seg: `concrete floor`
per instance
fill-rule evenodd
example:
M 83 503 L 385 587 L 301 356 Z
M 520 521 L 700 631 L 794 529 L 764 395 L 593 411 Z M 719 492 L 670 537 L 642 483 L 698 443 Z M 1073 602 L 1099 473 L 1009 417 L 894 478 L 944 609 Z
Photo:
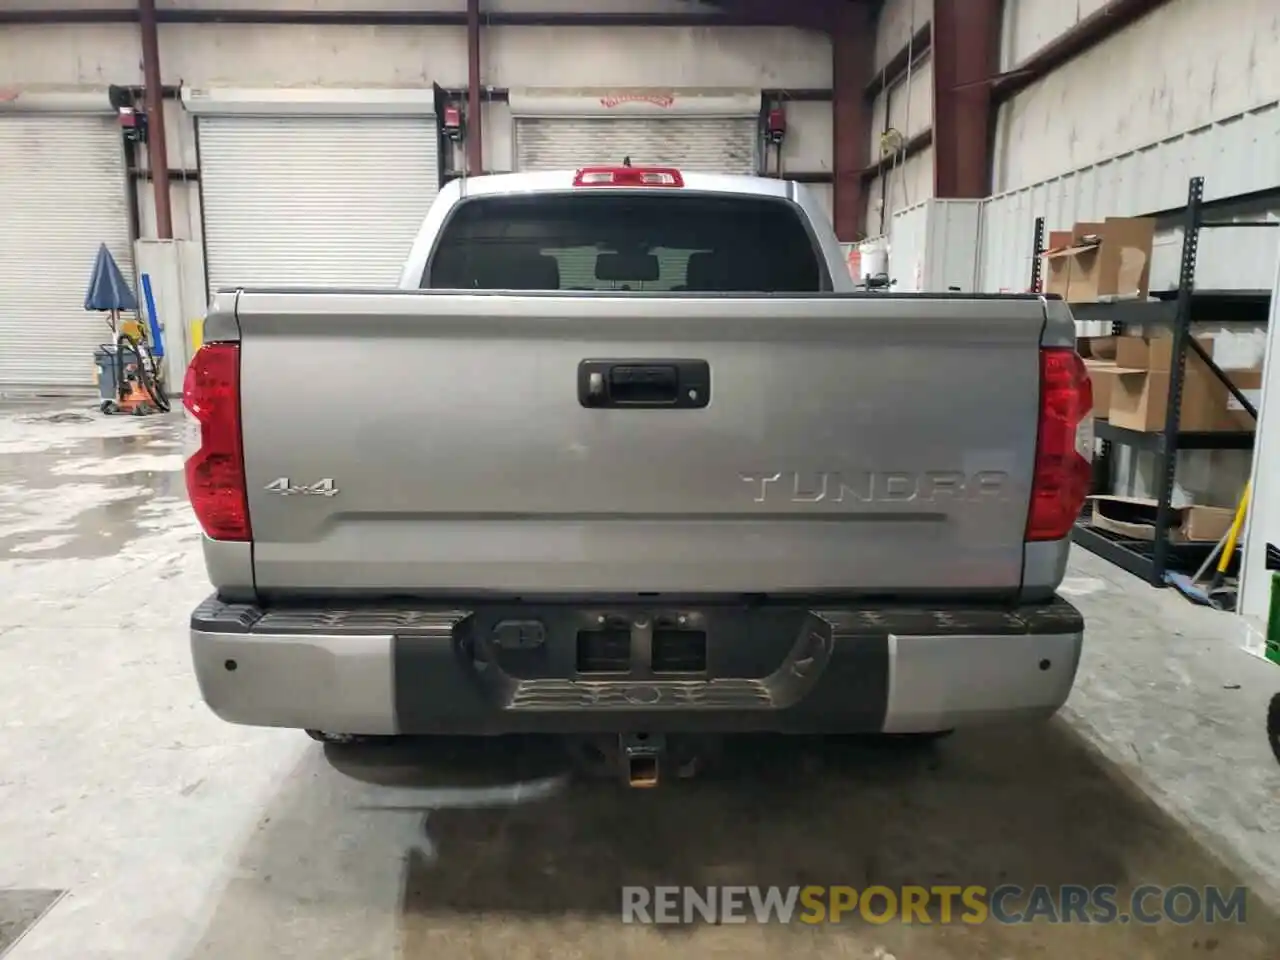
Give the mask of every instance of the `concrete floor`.
M 0 948 L 20 937 L 6 960 L 209 960 L 506 957 L 813 957 L 929 960 L 1031 958 L 1271 958 L 1279 957 L 1280 774 L 1263 737 L 1262 713 L 1280 672 L 1235 648 L 1231 618 L 1150 589 L 1087 554 L 1076 556 L 1065 588 L 1088 615 L 1088 644 L 1075 694 L 1062 716 L 1045 727 L 961 733 L 932 751 L 756 740 L 733 745 L 725 768 L 703 780 L 647 794 L 562 779 L 558 761 L 535 743 L 403 745 L 382 753 L 325 751 L 298 732 L 232 728 L 202 706 L 188 666 L 185 627 L 190 607 L 207 593 L 195 529 L 183 499 L 177 419 L 112 419 L 64 405 L 0 408 L 0 702 L 7 707 L 0 744 Z M 618 885 L 627 884 L 947 883 L 1251 885 L 1253 892 L 1245 925 L 876 926 L 640 928 L 618 923 Z

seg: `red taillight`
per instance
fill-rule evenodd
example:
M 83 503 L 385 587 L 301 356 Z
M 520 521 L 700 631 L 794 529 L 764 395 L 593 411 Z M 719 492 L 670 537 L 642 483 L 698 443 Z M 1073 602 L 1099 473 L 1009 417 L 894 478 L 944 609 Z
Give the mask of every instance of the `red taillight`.
M 577 171 L 573 183 L 574 187 L 593 186 L 656 187 L 683 187 L 684 183 L 681 173 L 675 168 L 645 168 L 621 166 L 623 167 L 585 167 Z
M 1043 348 L 1040 353 L 1040 409 L 1034 475 L 1026 537 L 1026 541 L 1047 541 L 1063 539 L 1069 534 L 1087 498 L 1091 484 L 1092 434 L 1092 390 L 1086 366 L 1073 348 Z
M 199 430 L 199 447 L 186 459 L 185 472 L 190 502 L 201 526 L 209 538 L 224 541 L 251 541 L 240 419 L 240 352 L 238 343 L 207 343 L 199 349 L 189 365 L 184 382 L 183 403 Z

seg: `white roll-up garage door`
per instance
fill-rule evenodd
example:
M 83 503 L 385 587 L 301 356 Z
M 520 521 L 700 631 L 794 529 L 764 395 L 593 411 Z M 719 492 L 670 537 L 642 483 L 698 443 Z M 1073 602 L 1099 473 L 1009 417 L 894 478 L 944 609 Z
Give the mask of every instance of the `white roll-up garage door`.
M 105 110 L 98 114 L 24 112 L 0 113 L 0 386 L 15 388 L 92 387 L 95 381 L 94 349 L 111 338 L 102 314 L 85 312 L 83 304 L 99 246 L 105 242 L 129 283 L 134 286 L 122 137 L 117 120 Z
M 394 285 L 427 210 L 438 191 L 437 134 L 433 116 L 332 116 L 306 115 L 197 116 L 204 232 L 209 288 L 265 284 Z
M 520 171 L 568 170 L 585 165 L 621 163 L 627 157 L 636 166 L 655 165 L 674 166 L 690 171 L 747 174 L 758 172 L 760 93 L 717 95 L 640 92 L 555 93 L 544 91 L 512 91 L 511 108 L 515 123 L 516 165 Z

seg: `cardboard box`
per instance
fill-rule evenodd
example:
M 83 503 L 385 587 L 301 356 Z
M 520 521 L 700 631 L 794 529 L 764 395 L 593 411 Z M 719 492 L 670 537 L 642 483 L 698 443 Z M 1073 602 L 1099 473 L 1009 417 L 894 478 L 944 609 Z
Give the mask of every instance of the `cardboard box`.
M 1059 296 L 1064 300 L 1068 299 L 1071 260 L 1067 258 L 1052 255 L 1057 251 L 1071 247 L 1073 238 L 1071 231 L 1051 231 L 1047 243 L 1047 249 L 1043 255 L 1044 293 Z
M 1195 505 L 1181 509 L 1180 533 L 1182 538 L 1189 542 L 1205 542 L 1216 543 L 1227 533 L 1234 521 L 1235 510 L 1216 507 Z
M 1162 395 L 1167 399 L 1168 383 L 1168 374 L 1136 372 L 1117 377 L 1109 397 L 1108 419 L 1113 427 L 1143 432 L 1161 431 L 1164 425 L 1166 404 L 1160 400 Z
M 1104 495 L 1097 495 L 1089 498 L 1092 504 L 1091 526 L 1131 540 L 1153 541 L 1158 507 L 1157 501 L 1145 498 Z M 1216 543 L 1228 530 L 1234 520 L 1235 509 L 1191 505 L 1175 509 L 1174 522 L 1168 538 L 1180 542 L 1199 542 Z
M 1085 364 L 1089 373 L 1092 387 L 1093 403 L 1092 413 L 1095 419 L 1108 419 L 1114 385 L 1120 372 L 1116 364 L 1110 361 L 1086 359 Z
M 1108 420 L 1116 427 L 1144 432 L 1163 431 L 1168 401 L 1172 360 L 1172 336 L 1146 337 L 1124 336 L 1117 340 L 1115 379 L 1111 390 Z M 1228 432 L 1253 430 L 1255 424 L 1245 411 L 1230 408 L 1231 393 L 1194 351 L 1188 347 L 1180 412 L 1180 430 L 1190 432 Z M 1261 370 L 1225 371 L 1233 384 L 1244 392 L 1261 385 Z M 1198 341 L 1212 356 L 1212 338 L 1198 337 Z
M 1140 336 L 1121 336 L 1116 338 L 1115 355 L 1115 361 L 1116 365 L 1129 371 L 1144 372 L 1150 370 L 1153 358 L 1147 338 Z M 1156 358 L 1156 368 L 1161 369 L 1158 364 L 1159 354 Z
M 1116 357 L 1117 342 L 1118 338 L 1114 336 L 1077 338 L 1077 350 L 1083 358 L 1107 361 L 1114 361 Z
M 1150 265 L 1156 223 L 1153 218 L 1107 218 L 1103 222 L 1077 222 L 1068 236 L 1065 231 L 1051 233 L 1045 256 L 1046 293 L 1056 293 L 1070 302 L 1096 302 L 1100 299 L 1117 297 L 1146 299 L 1149 291 Z
M 1250 432 L 1257 430 L 1257 422 L 1216 378 L 1213 378 L 1212 388 L 1221 393 L 1225 407 L 1224 422 L 1229 430 Z M 1251 402 L 1256 410 L 1260 411 L 1263 374 L 1261 369 L 1225 371 L 1231 381 Z

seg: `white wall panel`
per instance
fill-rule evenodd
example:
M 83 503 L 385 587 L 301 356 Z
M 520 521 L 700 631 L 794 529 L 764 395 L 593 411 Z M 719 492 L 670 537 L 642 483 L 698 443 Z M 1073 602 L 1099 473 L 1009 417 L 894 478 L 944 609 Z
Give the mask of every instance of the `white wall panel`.
M 67 0 L 58 4 L 58 9 L 77 10 L 109 10 L 136 9 L 136 4 L 128 0 Z M 28 11 L 49 9 L 50 5 L 49 0 L 3 0 L 0 4 L 0 8 L 9 11 Z
M 874 58 L 875 71 L 879 71 L 906 45 L 913 34 L 932 20 L 933 0 L 886 0 L 878 18 Z
M 129 24 L 96 24 L 92 25 L 7 25 L 0 29 L 0 88 L 19 85 L 27 88 L 74 86 L 104 88 L 111 84 L 142 83 L 141 56 L 137 26 Z
M 997 124 L 996 190 L 1017 189 L 1168 138 L 1172 134 L 1193 130 L 1280 99 L 1280 4 L 1273 0 L 1174 0 L 1026 89 L 1001 108 Z M 1272 167 L 1272 184 L 1280 184 L 1280 167 Z
M 888 270 L 896 291 L 902 293 L 941 292 L 974 292 L 977 272 L 978 239 L 983 200 L 928 200 L 898 212 L 894 215 L 888 234 Z
M 484 131 L 483 144 L 484 164 L 487 171 L 494 172 L 508 172 L 514 170 L 514 122 L 509 104 L 505 102 L 490 101 L 482 104 L 482 114 L 484 118 Z
M 867 202 L 866 233 L 871 237 L 890 232 L 892 213 L 933 197 L 934 184 L 933 149 L 929 148 L 917 154 L 883 176 L 875 179 L 868 185 Z
M 1267 289 L 1280 251 L 1280 227 L 1269 230 L 1215 228 L 1201 231 L 1198 248 L 1196 283 L 1201 289 Z M 1157 232 L 1152 258 L 1151 281 L 1154 289 L 1174 289 L 1177 285 L 1180 266 L 1182 230 L 1174 225 Z M 1280 199 L 1256 204 L 1251 212 L 1234 219 L 1265 219 L 1280 220 Z M 1215 211 L 1214 219 L 1233 219 Z
M 1064 33 L 1105 6 L 1111 0 L 1006 0 L 1003 13 L 1002 32 L 1001 69 L 1007 70 L 1022 62 Z
M 465 27 L 391 27 L 206 24 L 172 24 L 159 27 L 163 82 L 194 87 L 217 86 L 250 87 L 281 86 L 387 86 L 400 87 L 429 86 L 433 81 L 447 87 L 465 86 L 467 75 Z
M 201 241 L 202 235 L 199 186 L 197 181 L 180 182 L 175 180 L 171 184 L 171 214 L 174 239 Z M 155 215 L 154 190 L 151 181 L 140 181 L 137 186 L 140 239 L 157 239 Z
M 483 83 L 498 87 L 527 86 L 581 87 L 620 86 L 783 88 L 831 86 L 830 42 L 822 35 L 787 29 L 733 28 L 556 28 L 504 27 L 485 30 Z M 281 84 L 334 86 L 361 84 L 466 86 L 466 34 L 462 28 L 173 25 L 160 28 L 167 83 L 182 79 L 191 86 Z
M 788 129 L 783 145 L 783 159 L 784 171 L 796 171 L 806 173 L 831 171 L 833 167 L 833 121 L 832 104 L 828 101 L 792 101 L 785 105 Z M 774 151 L 770 148 L 771 164 Z
M 193 118 L 178 100 L 166 100 L 164 106 L 166 140 L 168 163 L 171 170 L 195 170 L 198 166 L 198 159 Z M 146 151 L 140 151 L 145 155 Z
M 1280 188 L 1280 100 L 1267 105 L 1115 156 L 1108 160 L 993 197 L 988 204 L 982 266 L 983 290 L 1025 289 L 1035 217 L 1046 216 L 1047 229 L 1068 229 L 1075 221 L 1155 213 L 1184 207 L 1189 177 L 1204 176 L 1206 200 L 1211 202 Z M 1201 251 L 1198 281 L 1202 286 L 1235 289 L 1267 287 L 1272 267 L 1276 238 L 1246 229 L 1207 233 Z M 1152 286 L 1158 288 L 1176 282 L 1177 251 L 1165 249 L 1167 234 L 1160 237 L 1153 263 Z
M 492 27 L 484 32 L 484 83 L 493 86 L 623 86 L 783 88 L 828 88 L 832 83 L 831 41 L 821 33 L 788 28 L 702 27 L 596 28 Z M 191 86 L 344 85 L 410 86 L 435 82 L 448 87 L 464 87 L 467 77 L 465 28 L 216 24 L 165 24 L 159 28 L 164 82 Z M 0 85 L 100 85 L 141 82 L 138 30 L 131 24 L 6 27 L 0 31 Z
M 927 129 L 932 125 L 933 105 L 933 64 L 930 58 L 914 67 L 909 79 L 880 93 L 875 99 L 872 109 L 872 135 L 870 139 L 868 163 L 878 162 L 880 155 L 880 136 L 886 127 L 885 110 L 888 106 L 887 126 L 897 130 L 907 139 Z
M 592 28 L 494 27 L 485 32 L 483 82 L 496 87 L 597 87 L 606 86 L 782 88 L 830 87 L 832 82 L 831 40 L 821 33 L 785 28 L 731 27 Z

